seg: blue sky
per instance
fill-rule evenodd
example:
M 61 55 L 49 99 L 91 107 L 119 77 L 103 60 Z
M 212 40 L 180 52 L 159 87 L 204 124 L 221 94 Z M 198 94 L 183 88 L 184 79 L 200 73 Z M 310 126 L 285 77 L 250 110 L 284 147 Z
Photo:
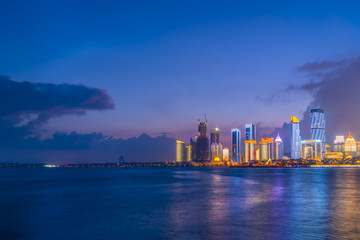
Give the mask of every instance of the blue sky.
M 218 126 L 226 133 L 233 127 L 240 127 L 249 122 L 260 123 L 264 127 L 279 127 L 294 114 L 300 118 L 312 100 L 312 95 L 307 92 L 289 92 L 285 90 L 289 84 L 300 85 L 310 80 L 307 74 L 297 72 L 298 67 L 309 62 L 333 61 L 357 57 L 360 49 L 360 16 L 358 12 L 360 4 L 343 1 L 139 1 L 31 1 L 8 1 L 0 3 L 0 27 L 2 34 L 0 41 L 0 74 L 8 76 L 15 81 L 80 84 L 106 90 L 113 99 L 115 109 L 88 112 L 82 116 L 71 114 L 54 117 L 41 127 L 41 134 L 49 135 L 56 131 L 101 132 L 110 136 L 126 138 L 144 133 L 156 136 L 163 132 L 169 132 L 171 137 L 182 138 L 195 133 L 197 120 L 207 113 L 210 127 Z

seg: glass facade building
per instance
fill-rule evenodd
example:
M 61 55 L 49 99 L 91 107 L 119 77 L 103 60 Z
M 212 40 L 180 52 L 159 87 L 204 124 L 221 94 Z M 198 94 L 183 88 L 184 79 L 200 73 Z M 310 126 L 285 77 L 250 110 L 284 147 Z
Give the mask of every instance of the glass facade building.
M 256 128 L 254 124 L 246 124 L 245 127 L 245 139 L 246 141 L 251 140 L 256 141 Z
M 205 162 L 209 161 L 209 139 L 207 136 L 207 122 L 200 122 L 199 120 L 198 125 L 198 136 L 196 142 L 196 156 L 195 161 L 201 162 Z
M 301 142 L 300 127 L 300 123 L 298 119 L 294 116 L 292 114 L 290 123 L 291 127 L 291 143 L 290 141 L 291 147 L 291 159 L 300 159 L 301 157 Z
M 322 151 L 321 158 L 324 158 L 326 141 L 325 127 L 325 123 L 324 110 L 320 109 L 311 109 L 310 123 L 311 131 L 311 139 L 316 140 L 320 140 L 322 143 Z
M 231 129 L 231 144 L 232 162 L 235 163 L 235 162 L 240 163 L 241 161 L 241 133 L 239 129 L 235 128 L 236 129 Z

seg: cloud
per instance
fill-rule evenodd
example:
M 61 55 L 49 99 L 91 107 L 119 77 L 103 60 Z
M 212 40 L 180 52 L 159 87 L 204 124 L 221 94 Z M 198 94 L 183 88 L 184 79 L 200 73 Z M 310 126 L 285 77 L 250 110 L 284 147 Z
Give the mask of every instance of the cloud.
M 34 83 L 25 81 L 21 82 L 12 81 L 8 77 L 0 76 L 0 100 L 1 104 L 0 113 L 0 118 L 10 121 L 14 125 L 20 126 L 24 125 L 31 126 L 45 123 L 48 119 L 64 115 L 75 114 L 84 114 L 90 110 L 103 110 L 114 109 L 114 104 L 111 98 L 104 89 L 93 88 L 82 85 L 68 84 Z
M 302 138 L 306 139 L 310 138 L 310 110 L 314 108 L 320 108 L 325 110 L 327 142 L 332 145 L 334 139 L 336 135 L 347 135 L 350 131 L 359 141 L 360 137 L 360 109 L 359 111 L 360 96 L 359 92 L 360 86 L 360 57 L 351 60 L 347 59 L 336 61 L 328 61 L 308 63 L 298 68 L 299 73 L 305 71 L 309 74 L 308 82 L 299 86 L 289 85 L 288 90 L 298 91 L 305 91 L 311 94 L 313 98 L 312 101 L 304 112 L 301 122 Z

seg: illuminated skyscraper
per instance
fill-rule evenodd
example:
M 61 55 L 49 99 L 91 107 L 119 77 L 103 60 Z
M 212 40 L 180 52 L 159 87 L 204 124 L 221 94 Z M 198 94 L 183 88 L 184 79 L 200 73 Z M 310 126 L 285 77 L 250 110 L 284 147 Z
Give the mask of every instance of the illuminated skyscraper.
M 213 157 L 212 152 L 213 154 L 212 148 L 211 150 L 213 144 L 219 145 L 220 143 L 220 130 L 217 128 L 210 130 L 210 159 L 213 160 Z
M 274 139 L 272 138 L 262 138 L 260 143 L 259 144 L 260 150 L 260 154 L 259 158 L 260 160 L 264 160 L 275 159 L 273 158 L 274 154 Z
M 340 152 L 344 153 L 345 151 L 345 137 L 343 136 L 336 136 L 336 137 L 334 141 L 334 152 Z
M 211 161 L 214 162 L 221 162 L 223 158 L 223 149 L 221 144 L 219 144 L 215 143 L 211 145 L 211 157 L 212 155 Z
M 252 140 L 246 140 L 245 143 L 245 147 L 244 162 L 246 162 L 246 163 L 250 161 L 256 160 L 256 141 Z
M 186 160 L 186 156 L 185 143 L 183 141 L 177 140 L 176 143 L 176 162 L 185 162 Z
M 346 140 L 345 143 L 345 156 L 347 157 L 351 156 L 352 157 L 356 157 L 357 153 L 357 145 L 356 141 L 351 135 L 350 133 L 349 136 Z
M 196 161 L 197 151 L 197 135 L 195 138 L 191 138 L 190 140 L 191 152 L 191 159 L 192 161 Z
M 324 158 L 326 141 L 325 127 L 325 123 L 324 110 L 320 109 L 311 109 L 311 120 L 310 124 L 311 130 L 311 139 L 316 140 L 321 140 L 322 144 L 322 158 Z
M 209 140 L 207 136 L 207 122 L 202 122 L 198 121 L 198 136 L 196 144 L 196 161 L 203 162 L 209 161 Z
M 275 140 L 274 145 L 274 159 L 282 159 L 283 157 L 283 150 L 284 152 L 283 142 L 279 135 L 279 133 Z
M 291 159 L 300 159 L 301 157 L 301 142 L 300 127 L 300 123 L 298 119 L 294 116 L 292 114 L 290 123 L 291 127 L 291 143 L 290 141 L 291 147 Z
M 223 161 L 227 162 L 228 160 L 229 162 L 229 149 L 227 148 L 223 148 Z
M 256 141 L 256 128 L 254 124 L 246 124 L 245 127 L 245 138 L 246 142 L 248 140 L 252 140 Z
M 210 132 L 210 145 L 215 144 L 219 144 L 220 142 L 220 130 L 217 128 L 213 129 Z
M 239 129 L 235 128 L 236 129 L 231 129 L 231 140 L 232 158 L 232 162 L 235 163 L 235 162 L 240 163 L 241 159 L 241 133 Z
M 192 161 L 192 145 L 188 145 L 187 147 L 186 145 L 186 161 L 188 162 Z

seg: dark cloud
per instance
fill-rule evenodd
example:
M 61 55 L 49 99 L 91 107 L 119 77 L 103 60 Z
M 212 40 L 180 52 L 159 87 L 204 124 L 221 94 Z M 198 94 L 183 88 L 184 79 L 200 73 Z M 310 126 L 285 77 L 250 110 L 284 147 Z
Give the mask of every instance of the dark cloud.
M 111 98 L 105 90 L 88 87 L 83 85 L 65 84 L 36 83 L 28 82 L 19 82 L 13 81 L 4 76 L 0 76 L 0 100 L 1 104 L 0 113 L 0 117 L 9 121 L 16 125 L 28 125 L 29 127 L 36 124 L 41 124 L 54 117 L 71 114 L 84 114 L 89 110 L 101 110 L 114 109 L 114 105 Z
M 313 100 L 304 112 L 301 122 L 302 139 L 310 139 L 310 110 L 314 108 L 322 108 L 325 112 L 327 141 L 331 146 L 336 135 L 347 135 L 350 131 L 354 137 L 360 140 L 360 110 L 359 106 L 360 100 L 360 57 L 350 60 L 347 59 L 335 62 L 325 61 L 321 63 L 309 63 L 300 67 L 299 71 L 307 71 L 311 76 L 308 82 L 300 86 L 290 85 L 287 90 L 299 90 L 308 92 L 313 95 Z M 317 78 L 314 80 L 314 75 Z M 288 132 L 284 131 L 285 135 Z

